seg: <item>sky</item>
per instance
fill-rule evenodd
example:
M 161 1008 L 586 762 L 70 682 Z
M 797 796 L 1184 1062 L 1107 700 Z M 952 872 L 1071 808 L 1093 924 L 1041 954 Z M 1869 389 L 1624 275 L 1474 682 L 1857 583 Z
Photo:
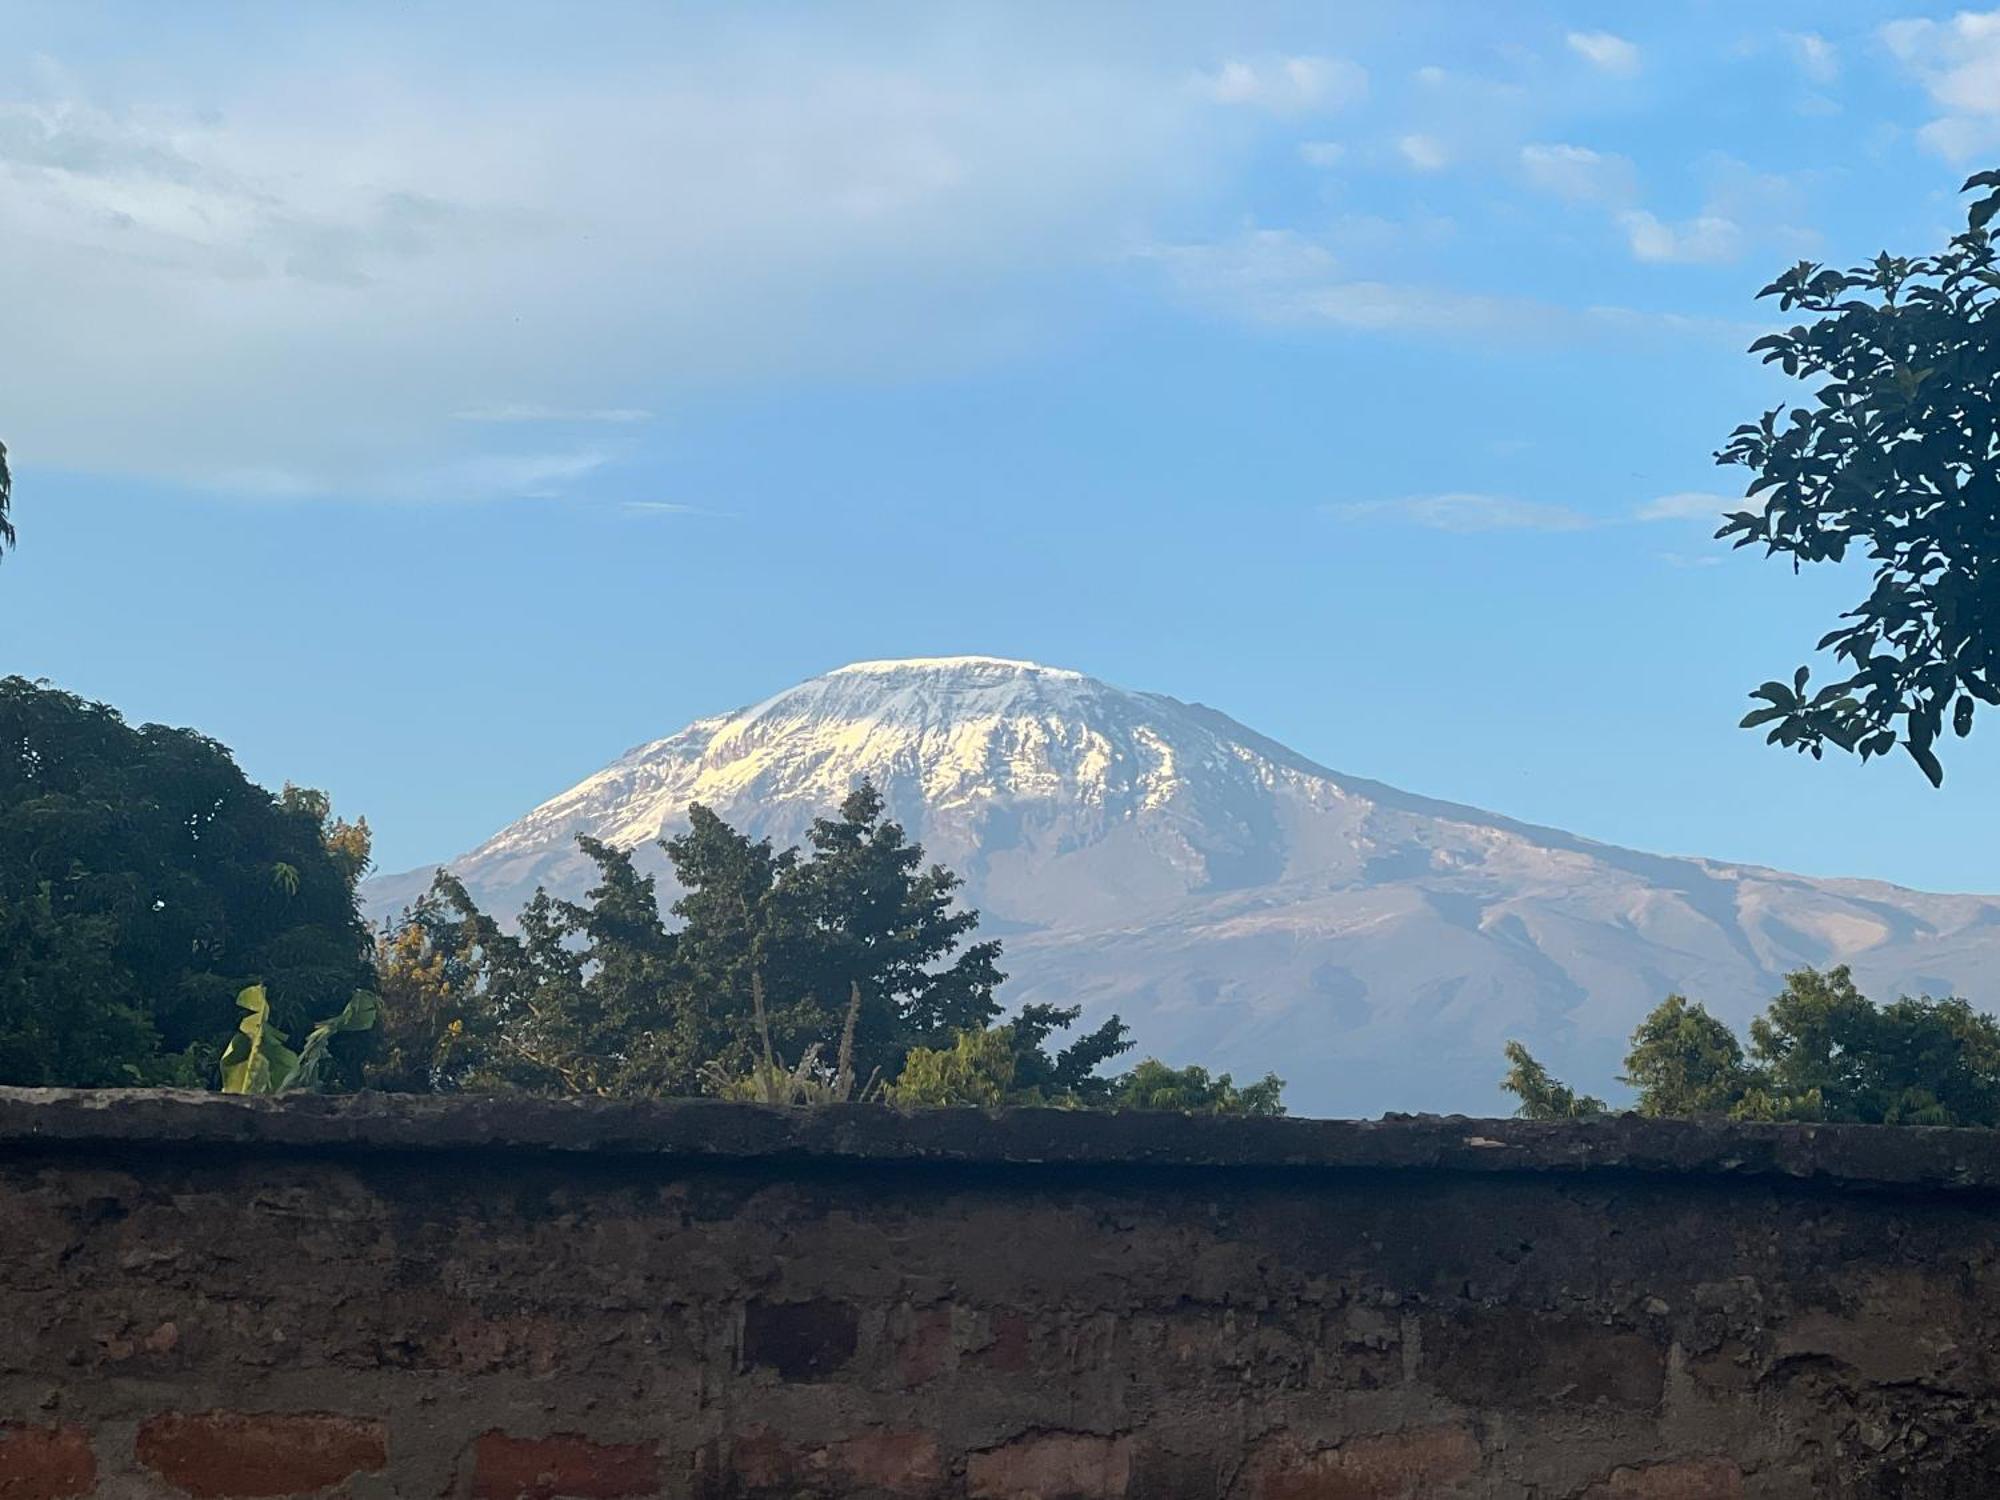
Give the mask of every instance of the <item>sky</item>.
M 1033 659 L 1215 706 L 1331 767 L 1617 843 L 1942 889 L 2000 891 L 2000 722 L 1956 746 L 1939 793 L 1906 761 L 1812 764 L 1736 729 L 1748 689 L 1799 664 L 1866 578 L 1729 552 L 1710 535 L 1743 479 L 1711 458 L 1732 427 L 1798 394 L 1744 351 L 1778 316 L 1756 292 L 1787 264 L 1936 249 L 1962 219 L 1959 183 L 2000 160 L 2000 14 L 1909 3 L 1483 3 L 965 5 L 0 4 L 0 432 L 13 460 L 19 549 L 0 563 L 0 667 L 220 738 L 258 780 L 314 784 L 372 823 L 385 870 L 450 857 L 631 746 L 854 659 L 977 652 Z

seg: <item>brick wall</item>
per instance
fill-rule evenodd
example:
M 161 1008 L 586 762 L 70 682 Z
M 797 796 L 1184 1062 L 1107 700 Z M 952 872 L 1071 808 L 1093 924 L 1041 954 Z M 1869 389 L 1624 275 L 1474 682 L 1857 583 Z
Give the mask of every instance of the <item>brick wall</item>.
M 1608 1122 L 1552 1126 L 1428 1119 L 1361 1124 L 830 1110 L 803 1115 L 711 1104 L 589 1107 L 506 1101 L 252 1100 L 0 1091 L 0 1500 L 106 1496 L 423 1496 L 505 1500 L 817 1496 L 1391 1500 L 1450 1495 L 1589 1500 L 1780 1496 L 1985 1497 L 2000 1494 L 2000 1151 L 1986 1133 Z

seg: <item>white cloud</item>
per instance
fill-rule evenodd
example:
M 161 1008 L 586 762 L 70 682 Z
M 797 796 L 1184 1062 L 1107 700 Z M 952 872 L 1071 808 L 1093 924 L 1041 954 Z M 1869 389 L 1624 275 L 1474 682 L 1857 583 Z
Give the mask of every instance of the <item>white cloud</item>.
M 452 413 L 454 419 L 467 422 L 500 424 L 523 423 L 570 423 L 631 424 L 649 422 L 654 414 L 648 411 L 634 408 L 606 408 L 584 409 L 552 407 L 532 404 L 505 404 L 471 408 Z
M 1307 165 L 1321 169 L 1335 167 L 1346 157 L 1347 149 L 1342 143 L 1330 141 L 1307 141 L 1300 144 L 1298 149 L 1301 160 Z
M 1625 77 L 1635 74 L 1641 66 L 1641 51 L 1635 43 L 1608 32 L 1569 32 L 1565 38 L 1569 48 L 1584 58 L 1594 67 L 1613 76 Z
M 1922 82 L 1932 100 L 1944 113 L 1919 130 L 1918 137 L 1929 150 L 1957 162 L 2000 147 L 2000 10 L 1983 12 L 1961 11 L 1949 21 L 1915 19 L 1892 22 L 1882 28 L 1881 37 L 1893 55 Z
M 1762 324 L 1638 310 L 1610 305 L 1567 307 L 1523 297 L 1483 294 L 1405 280 L 1389 280 L 1353 274 L 1325 243 L 1290 230 L 1261 229 L 1214 242 L 1155 245 L 1138 253 L 1138 258 L 1158 266 L 1181 299 L 1204 311 L 1259 327 L 1525 341 L 1692 337 L 1738 346 L 1766 330 Z M 1393 245 L 1382 242 L 1395 225 L 1367 219 L 1352 226 L 1355 244 L 1373 249 L 1372 260 L 1389 261 L 1414 233 L 1450 233 L 1450 224 L 1403 226 Z
M 1450 158 L 1446 146 L 1434 136 L 1422 134 L 1409 134 L 1398 139 L 1398 150 L 1411 169 L 1422 172 L 1437 172 L 1449 165 Z
M 1258 61 L 1228 60 L 1214 73 L 1201 75 L 1197 80 L 1200 90 L 1216 103 L 1253 107 L 1282 116 L 1342 108 L 1366 97 L 1368 80 L 1364 69 L 1348 60 L 1318 56 L 1293 56 Z
M 1521 147 L 1519 158 L 1530 183 L 1544 191 L 1577 201 L 1626 201 L 1635 191 L 1635 172 L 1629 158 L 1570 144 L 1532 144 Z
M 628 500 L 621 503 L 620 507 L 627 515 L 635 517 L 694 516 L 712 518 L 729 518 L 731 513 L 694 505 L 673 502 L 638 500 Z
M 1426 529 L 1463 534 L 1515 530 L 1538 531 L 1578 531 L 1594 524 L 1590 517 L 1565 506 L 1472 492 L 1454 492 L 1439 494 L 1325 506 L 1326 513 L 1347 521 L 1385 520 L 1418 526 Z
M 507 423 L 593 421 L 638 430 L 637 406 L 730 382 L 929 371 L 1008 357 L 1064 331 L 1045 294 L 1052 275 L 1111 261 L 1159 214 L 1206 189 L 1231 141 L 1176 70 L 1080 64 L 1024 35 L 1002 56 L 974 56 L 927 32 L 852 51 L 833 27 L 784 47 L 732 12 L 615 69 L 484 74 L 428 49 L 386 50 L 373 27 L 296 65 L 248 54 L 212 71 L 173 70 L 168 92 L 143 99 L 53 70 L 19 84 L 0 61 L 0 287 L 0 348 L 19 377 L 4 389 L 8 443 L 33 464 L 290 494 L 427 495 L 485 483 L 495 495 L 580 481 L 529 473 L 504 449 Z M 1335 85 L 1306 69 L 1293 84 L 1328 99 Z
M 1785 33 L 1785 40 L 1798 67 L 1807 79 L 1820 86 L 1830 85 L 1838 79 L 1840 71 L 1839 53 L 1835 45 L 1816 33 Z
M 1325 327 L 1357 331 L 1462 334 L 1510 329 L 1529 333 L 1546 321 L 1549 310 L 1525 301 L 1463 293 L 1446 288 L 1352 276 L 1325 245 L 1289 230 L 1254 230 L 1223 242 L 1153 247 L 1144 257 L 1161 265 L 1183 299 L 1209 311 L 1266 327 Z
M 1706 492 L 1674 492 L 1643 503 L 1635 508 L 1634 519 L 1647 522 L 1687 520 L 1720 521 L 1726 513 L 1747 509 L 1749 503 L 1738 497 L 1724 496 Z
M 1741 254 L 1744 242 L 1743 230 L 1733 219 L 1707 213 L 1678 223 L 1666 223 L 1647 210 L 1630 210 L 1619 215 L 1619 222 L 1626 233 L 1633 257 L 1643 262 L 1697 264 L 1728 262 Z

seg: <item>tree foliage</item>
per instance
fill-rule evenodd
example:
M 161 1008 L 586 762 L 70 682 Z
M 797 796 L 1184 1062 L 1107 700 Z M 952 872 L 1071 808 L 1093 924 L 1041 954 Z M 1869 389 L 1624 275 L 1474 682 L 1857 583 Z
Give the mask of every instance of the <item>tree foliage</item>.
M 1635 1029 L 1622 1081 L 1637 1090 L 1636 1112 L 1655 1117 L 1727 1116 L 1741 1119 L 2000 1127 L 2000 1023 L 1960 999 L 1905 998 L 1879 1006 L 1858 991 L 1847 968 L 1795 971 L 1762 1015 L 1752 1020 L 1747 1050 L 1728 1026 L 1682 996 L 1670 996 Z M 1603 1109 L 1565 1109 L 1572 1092 L 1550 1078 L 1516 1042 L 1507 1049 L 1515 1068 L 1503 1085 L 1522 1098 L 1522 1116 L 1556 1118 Z
M 1253 1084 L 1237 1086 L 1229 1073 L 1211 1076 L 1207 1069 L 1197 1064 L 1177 1069 L 1150 1057 L 1113 1082 L 1107 1103 L 1117 1109 L 1165 1110 L 1214 1115 L 1281 1116 L 1286 1112 L 1282 1101 L 1283 1080 L 1271 1073 Z
M 1638 1113 L 1651 1116 L 1690 1116 L 1729 1112 L 1749 1088 L 1751 1076 L 1744 1066 L 1742 1046 L 1731 1030 L 1702 1006 L 1672 994 L 1642 1021 L 1633 1034 L 1621 1081 L 1638 1092 Z
M 957 907 L 958 876 L 933 864 L 884 813 L 880 795 L 865 783 L 846 798 L 836 816 L 814 821 L 804 850 L 773 851 L 697 805 L 686 833 L 663 843 L 682 893 L 671 908 L 679 926 L 669 931 L 651 875 L 640 872 L 630 853 L 585 837 L 578 844 L 598 868 L 598 881 L 579 903 L 536 893 L 510 933 L 477 911 L 462 888 L 445 876 L 385 942 L 383 989 L 392 1011 L 384 1033 L 396 1087 L 495 1085 L 611 1096 L 692 1094 L 715 1088 L 717 1078 L 747 1079 L 775 1057 L 832 1057 L 840 1045 L 859 1078 L 894 1078 L 913 1048 L 951 1044 L 958 1031 L 983 1029 L 999 1015 L 997 942 L 972 940 L 978 914 Z M 409 1020 L 394 1014 L 399 995 L 415 1012 Z
M 278 797 L 246 779 L 222 746 L 192 731 L 151 725 L 132 728 L 112 709 L 24 679 L 0 678 L 0 1082 L 18 1084 L 212 1083 L 218 1052 L 236 1024 L 236 994 L 262 983 L 279 1026 L 299 1035 L 315 1018 L 337 1013 L 370 981 L 367 933 L 356 912 L 355 884 L 367 854 L 349 831 L 344 852 L 328 845 L 340 830 L 317 794 L 292 791 Z M 353 1048 L 335 1048 L 339 1069 L 352 1070 Z
M 1606 1113 L 1607 1107 L 1601 1099 L 1578 1093 L 1554 1079 L 1519 1041 L 1508 1041 L 1504 1053 L 1511 1066 L 1500 1086 L 1520 1099 L 1515 1114 L 1524 1119 L 1546 1120 L 1596 1117 Z
M 1947 726 L 1959 737 L 1970 733 L 1978 704 L 2000 705 L 2000 281 L 1989 225 L 2000 206 L 2000 171 L 1971 177 L 1965 189 L 1987 191 L 1969 207 L 1967 227 L 1941 254 L 1911 258 L 1887 254 L 1845 272 L 1802 261 L 1761 292 L 1812 319 L 1756 341 L 1751 352 L 1815 387 L 1809 405 L 1774 409 L 1734 432 L 1717 460 L 1751 469 L 1750 508 L 1731 514 L 1717 535 L 1804 563 L 1841 560 L 1860 550 L 1873 562 L 1873 589 L 1818 645 L 1832 651 L 1842 675 L 1813 691 L 1807 668 L 1758 688 L 1743 727 L 1770 726 L 1767 739 L 1820 757 L 1828 743 L 1868 759 L 1901 744 L 1935 785 L 1944 774 L 1936 748 Z
M 1105 1076 L 1104 1066 L 1133 1046 L 1118 1016 L 1065 1041 L 1082 1009 L 1033 1003 L 999 1025 L 1000 944 L 976 939 L 977 914 L 957 906 L 958 876 L 925 860 L 865 783 L 846 798 L 835 817 L 814 821 L 805 848 L 778 851 L 695 805 L 687 831 L 662 843 L 682 892 L 664 920 L 653 880 L 628 853 L 587 837 L 578 841 L 600 878 L 579 903 L 536 893 L 510 932 L 478 910 L 459 881 L 443 873 L 376 950 L 384 1017 L 370 1083 L 399 1091 L 491 1088 L 622 1097 L 706 1093 L 775 1104 L 867 1098 L 905 1106 L 1029 1104 L 1175 1109 L 1209 1113 L 1282 1114 L 1277 1077 L 1238 1087 L 1229 1076 L 1147 1060 L 1125 1075 Z
M 237 996 L 237 1005 L 246 1013 L 220 1058 L 221 1092 L 264 1096 L 294 1089 L 321 1090 L 331 1081 L 334 1066 L 332 1048 L 335 1037 L 372 1030 L 379 1016 L 379 999 L 369 991 L 357 991 L 339 1014 L 315 1024 L 302 1048 L 294 1053 L 272 1017 L 264 986 L 249 986 Z

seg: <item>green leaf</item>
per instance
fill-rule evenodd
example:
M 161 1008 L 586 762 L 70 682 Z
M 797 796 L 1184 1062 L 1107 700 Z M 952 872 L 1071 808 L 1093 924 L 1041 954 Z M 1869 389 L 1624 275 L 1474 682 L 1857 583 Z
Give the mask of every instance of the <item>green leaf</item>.
M 315 1088 L 324 1085 L 331 1058 L 331 1043 L 334 1036 L 344 1033 L 365 1031 L 373 1028 L 380 1017 L 380 999 L 372 992 L 356 991 L 338 1016 L 322 1021 L 313 1028 L 299 1054 L 293 1076 L 287 1081 L 290 1087 Z
M 299 1057 L 286 1046 L 284 1034 L 271 1022 L 269 1002 L 263 984 L 249 986 L 238 994 L 236 1003 L 246 1013 L 221 1057 L 222 1092 L 236 1094 L 275 1094 L 287 1086 L 298 1071 Z
M 1940 787 L 1943 779 L 1943 769 L 1937 757 L 1927 744 L 1923 745 L 1911 741 L 1906 743 L 1906 748 L 1934 787 Z

